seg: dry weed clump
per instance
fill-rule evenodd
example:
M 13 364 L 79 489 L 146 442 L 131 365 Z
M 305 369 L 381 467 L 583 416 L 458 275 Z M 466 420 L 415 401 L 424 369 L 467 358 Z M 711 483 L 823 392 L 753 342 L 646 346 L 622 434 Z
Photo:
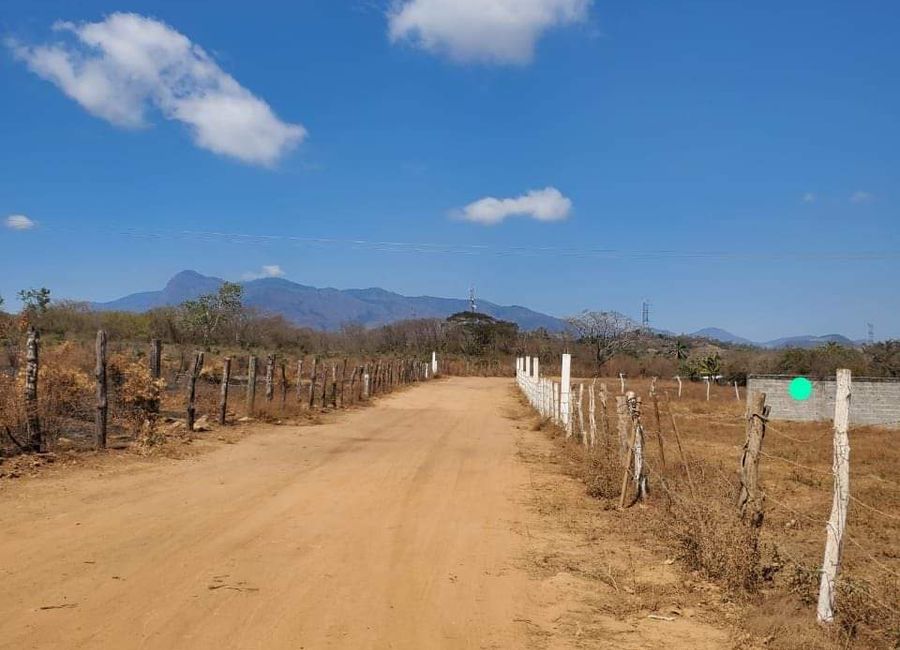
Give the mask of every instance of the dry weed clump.
M 123 354 L 114 354 L 109 361 L 109 379 L 114 388 L 119 409 L 118 415 L 126 422 L 129 429 L 135 436 L 137 449 L 146 451 L 161 444 L 165 437 L 159 430 L 158 423 L 161 393 L 165 388 L 165 381 L 161 379 L 154 379 L 146 365 Z

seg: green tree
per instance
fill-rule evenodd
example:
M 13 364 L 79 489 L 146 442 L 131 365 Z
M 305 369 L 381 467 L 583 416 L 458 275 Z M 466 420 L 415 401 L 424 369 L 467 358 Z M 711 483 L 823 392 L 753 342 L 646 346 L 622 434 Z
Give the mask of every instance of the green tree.
M 224 282 L 217 293 L 202 295 L 196 299 L 184 302 L 180 308 L 182 322 L 187 330 L 207 347 L 215 340 L 217 335 L 227 326 L 236 324 L 243 313 L 243 288 L 236 283 Z
M 44 287 L 38 289 L 34 288 L 20 290 L 17 295 L 23 304 L 23 311 L 33 314 L 43 314 L 47 309 L 51 301 L 50 290 Z

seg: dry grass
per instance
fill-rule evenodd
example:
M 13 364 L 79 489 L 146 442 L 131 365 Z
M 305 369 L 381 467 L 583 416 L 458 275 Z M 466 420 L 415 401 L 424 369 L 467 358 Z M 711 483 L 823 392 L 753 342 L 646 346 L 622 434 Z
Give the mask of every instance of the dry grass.
M 851 434 L 851 502 L 839 587 L 836 625 L 828 631 L 815 624 L 815 603 L 831 497 L 832 436 L 830 423 L 771 422 L 766 432 L 760 473 L 766 499 L 764 524 L 758 533 L 741 523 L 736 508 L 739 462 L 745 435 L 744 401 L 738 402 L 731 387 L 713 387 L 711 401 L 706 401 L 704 384 L 686 384 L 679 400 L 675 382 L 658 382 L 658 392 L 668 392 L 693 479 L 693 495 L 677 451 L 664 397 L 660 401 L 662 425 L 658 425 L 648 394 L 649 381 L 629 380 L 627 388 L 643 395 L 647 461 L 650 469 L 651 496 L 647 507 L 622 512 L 622 523 L 650 533 L 676 553 L 685 567 L 724 586 L 726 597 L 742 604 L 746 629 L 771 648 L 855 647 L 862 648 L 900 647 L 900 451 L 895 444 L 897 432 L 873 427 L 854 427 Z M 569 471 L 585 482 L 588 492 L 610 509 L 617 507 L 623 471 L 618 458 L 617 442 L 604 438 L 598 416 L 601 439 L 592 451 L 554 432 Z M 663 467 L 655 439 L 659 427 L 665 441 L 667 467 Z M 612 395 L 619 391 L 619 379 L 605 379 Z M 609 414 L 609 431 L 615 431 L 614 413 Z

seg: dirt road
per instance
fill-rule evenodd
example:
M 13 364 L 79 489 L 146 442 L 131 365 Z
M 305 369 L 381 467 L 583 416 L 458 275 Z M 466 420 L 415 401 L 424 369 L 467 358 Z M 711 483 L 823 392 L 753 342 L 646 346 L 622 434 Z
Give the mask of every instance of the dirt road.
M 130 461 L 6 484 L 0 492 L 0 648 L 490 648 L 571 647 L 575 643 L 553 631 L 560 612 L 579 607 L 584 597 L 556 584 L 550 608 L 547 583 L 522 563 L 533 550 L 530 529 L 540 527 L 526 497 L 533 484 L 530 467 L 516 456 L 524 429 L 506 411 L 516 406 L 507 380 L 453 379 L 432 383 L 380 400 L 377 406 L 337 417 L 335 422 L 318 426 L 273 428 L 188 460 Z

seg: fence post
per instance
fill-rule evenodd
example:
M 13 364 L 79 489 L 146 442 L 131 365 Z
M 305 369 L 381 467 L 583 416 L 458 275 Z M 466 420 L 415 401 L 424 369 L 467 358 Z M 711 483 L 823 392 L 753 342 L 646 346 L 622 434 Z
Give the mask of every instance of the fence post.
M 695 497 L 695 490 L 688 462 L 684 452 L 681 440 L 672 408 L 668 392 L 666 390 L 666 403 L 671 422 L 673 433 L 675 438 L 680 459 L 684 469 L 692 499 Z
M 640 419 L 640 400 L 633 391 L 629 391 L 624 398 L 631 418 L 632 428 L 631 441 L 627 452 L 619 507 L 624 509 L 629 475 L 633 460 L 633 478 L 636 488 L 636 499 L 645 499 L 647 492 L 647 478 L 644 471 L 643 458 L 643 431 Z
M 678 385 L 678 397 L 681 398 L 682 394 L 682 380 L 680 376 L 675 376 L 676 381 L 677 379 Z
M 97 331 L 96 342 L 96 361 L 95 372 L 97 396 L 96 415 L 95 448 L 104 450 L 107 446 L 107 428 L 108 406 L 107 379 L 107 334 L 103 329 Z
M 584 423 L 584 407 L 583 403 L 584 393 L 584 383 L 579 383 L 578 400 L 578 413 L 579 427 L 581 434 L 583 446 L 588 446 L 588 433 L 585 428 Z
M 850 450 L 848 433 L 851 396 L 851 371 L 847 369 L 838 369 L 836 375 L 836 385 L 833 448 L 833 466 L 834 480 L 832 509 L 827 529 L 827 537 L 822 568 L 817 613 L 817 618 L 820 623 L 832 623 L 834 616 L 835 594 L 835 582 L 841 559 L 842 543 L 849 502 L 849 458 Z
M 257 356 L 251 355 L 248 362 L 248 378 L 246 399 L 247 415 L 252 417 L 254 411 L 256 391 L 257 367 Z
M 625 393 L 625 382 L 624 375 L 621 371 L 619 374 L 620 384 L 620 392 L 623 396 Z
M 39 343 L 40 335 L 32 325 L 28 330 L 26 346 L 26 359 L 24 397 L 26 416 L 26 427 L 29 449 L 33 451 L 42 452 L 46 451 L 46 443 L 41 430 L 38 406 Z
M 149 361 L 151 376 L 154 379 L 159 379 L 161 376 L 161 340 L 157 338 L 151 340 L 150 347 Z
M 735 396 L 737 401 L 740 402 L 741 400 L 740 394 L 737 381 L 736 379 L 733 383 L 734 383 Z
M 709 376 L 705 377 L 706 387 L 706 401 L 710 401 L 710 394 L 711 382 Z
M 280 368 L 281 396 L 281 402 L 280 406 L 282 413 L 286 408 L 286 403 L 288 388 L 288 384 L 286 372 L 286 362 L 282 359 L 279 364 Z
M 571 354 L 563 353 L 561 361 L 560 405 L 560 414 L 563 426 L 565 429 L 567 438 L 571 437 L 572 433 L 571 400 Z
M 609 434 L 608 409 L 608 390 L 605 382 L 600 382 L 600 408 L 601 420 L 604 437 L 608 442 Z
M 219 414 L 218 421 L 220 425 L 225 425 L 226 421 L 227 407 L 229 384 L 231 373 L 231 358 L 226 356 L 223 360 L 223 371 L 222 382 L 220 391 Z
M 438 373 L 438 363 L 436 351 L 432 351 L 432 376 L 436 376 Z
M 314 356 L 313 359 L 312 368 L 310 376 L 309 403 L 309 409 L 311 410 L 314 406 L 316 382 L 317 382 L 317 374 L 318 358 Z
M 591 447 L 594 447 L 596 443 L 596 423 L 595 408 L 596 404 L 595 397 L 595 387 L 596 379 L 594 379 L 589 388 L 589 417 L 590 443 Z
M 752 527 L 758 528 L 762 525 L 763 517 L 763 497 L 759 487 L 759 458 L 763 443 L 769 408 L 765 406 L 766 393 L 757 393 L 752 396 L 751 405 L 747 415 L 747 435 L 741 459 L 741 484 L 738 502 L 741 518 L 748 521 Z
M 193 431 L 195 419 L 195 409 L 196 383 L 204 363 L 204 352 L 198 352 L 195 356 L 189 379 L 187 415 L 187 428 L 189 432 Z
M 269 354 L 266 359 L 265 382 L 265 398 L 266 402 L 271 402 L 274 397 L 274 382 L 275 360 L 275 354 Z
M 628 450 L 628 415 L 625 395 L 618 395 L 616 399 L 617 425 L 617 430 L 619 441 L 619 452 L 620 460 L 624 466 L 630 460 L 627 458 Z

